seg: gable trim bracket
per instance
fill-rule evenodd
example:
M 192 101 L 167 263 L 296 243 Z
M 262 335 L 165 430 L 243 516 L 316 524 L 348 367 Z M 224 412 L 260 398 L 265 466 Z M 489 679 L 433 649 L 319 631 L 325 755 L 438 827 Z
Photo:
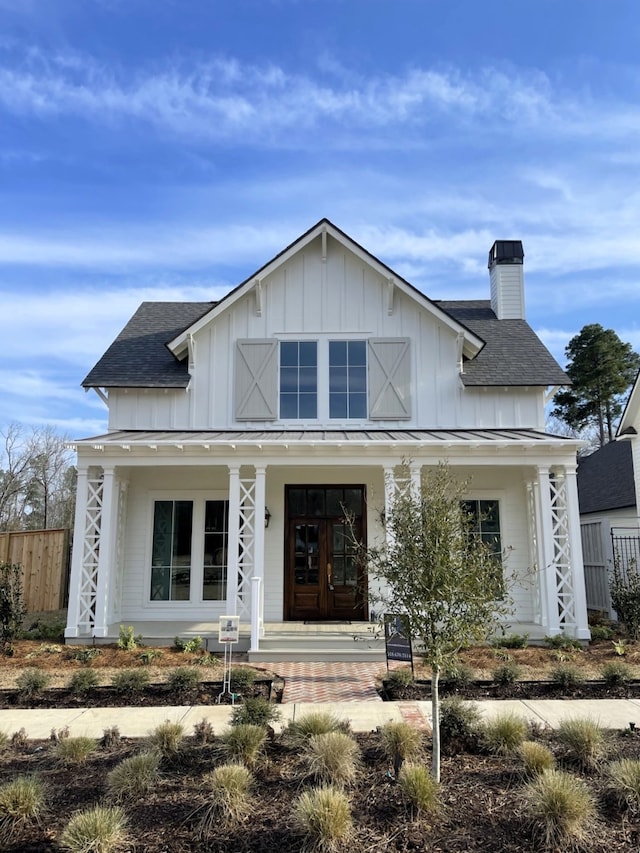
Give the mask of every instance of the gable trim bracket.
M 96 386 L 85 387 L 85 393 L 87 393 L 92 389 L 107 407 L 108 405 L 108 396 L 106 391 L 107 390 Z
M 254 289 L 256 308 L 256 317 L 262 317 L 263 303 L 263 293 L 262 282 L 259 278 L 255 278 L 255 284 Z
M 460 376 L 464 373 L 464 368 L 463 355 L 465 340 L 465 336 L 463 332 L 459 332 L 456 337 L 457 359 L 457 369 Z
M 545 406 L 549 404 L 555 396 L 556 394 L 563 386 L 559 385 L 554 386 L 550 387 L 545 391 L 544 400 L 544 404 Z
M 395 281 L 393 277 L 390 277 L 387 281 L 387 312 L 388 316 L 392 316 L 394 308 L 394 303 Z

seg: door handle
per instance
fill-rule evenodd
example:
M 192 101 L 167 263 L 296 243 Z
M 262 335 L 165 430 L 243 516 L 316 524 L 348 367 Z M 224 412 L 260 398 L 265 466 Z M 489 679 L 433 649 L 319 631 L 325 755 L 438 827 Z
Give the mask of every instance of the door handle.
M 333 590 L 332 579 L 332 567 L 331 563 L 327 563 L 327 575 L 328 585 L 330 590 Z

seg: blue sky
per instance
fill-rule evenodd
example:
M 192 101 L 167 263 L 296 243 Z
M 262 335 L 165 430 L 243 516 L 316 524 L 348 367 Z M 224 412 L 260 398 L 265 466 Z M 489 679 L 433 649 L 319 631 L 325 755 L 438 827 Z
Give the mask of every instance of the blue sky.
M 585 323 L 600 322 L 640 349 L 640 4 L 635 0 L 164 0 L 0 0 L 0 430 L 14 420 L 33 427 L 49 424 L 74 438 L 104 432 L 107 412 L 95 393 L 85 394 L 79 383 L 143 299 L 216 300 L 325 215 L 432 298 L 488 298 L 487 252 L 495 239 L 524 240 L 527 318 L 562 364 L 565 344 Z

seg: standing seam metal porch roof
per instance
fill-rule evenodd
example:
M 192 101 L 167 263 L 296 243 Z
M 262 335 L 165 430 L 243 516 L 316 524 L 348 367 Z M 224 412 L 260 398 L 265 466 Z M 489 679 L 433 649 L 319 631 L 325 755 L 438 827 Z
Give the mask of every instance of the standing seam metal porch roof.
M 317 443 L 329 446 L 339 444 L 428 444 L 435 445 L 485 443 L 505 443 L 514 444 L 551 442 L 558 445 L 566 444 L 576 446 L 575 440 L 530 429 L 487 429 L 421 430 L 417 429 L 393 430 L 222 430 L 178 431 L 122 430 L 73 442 L 78 446 L 177 445 L 200 446 L 208 444 L 285 445 L 291 443 L 299 445 Z

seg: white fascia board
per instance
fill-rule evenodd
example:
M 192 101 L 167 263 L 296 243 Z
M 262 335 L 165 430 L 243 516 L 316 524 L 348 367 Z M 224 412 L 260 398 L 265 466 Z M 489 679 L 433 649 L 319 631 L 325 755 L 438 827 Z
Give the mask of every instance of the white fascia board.
M 637 376 L 628 399 L 615 436 L 619 438 L 625 429 L 634 428 L 640 433 L 640 371 Z
M 189 336 L 194 334 L 224 312 L 253 289 L 257 280 L 262 281 L 280 266 L 288 261 L 302 249 L 323 234 L 328 234 L 374 270 L 387 281 L 392 275 L 395 285 L 407 296 L 433 315 L 456 334 L 460 333 L 464 334 L 463 354 L 468 358 L 472 358 L 480 352 L 485 342 L 442 310 L 413 286 L 325 220 L 324 220 L 251 276 L 224 297 L 207 313 L 166 345 L 174 355 L 179 356 L 187 350 Z

